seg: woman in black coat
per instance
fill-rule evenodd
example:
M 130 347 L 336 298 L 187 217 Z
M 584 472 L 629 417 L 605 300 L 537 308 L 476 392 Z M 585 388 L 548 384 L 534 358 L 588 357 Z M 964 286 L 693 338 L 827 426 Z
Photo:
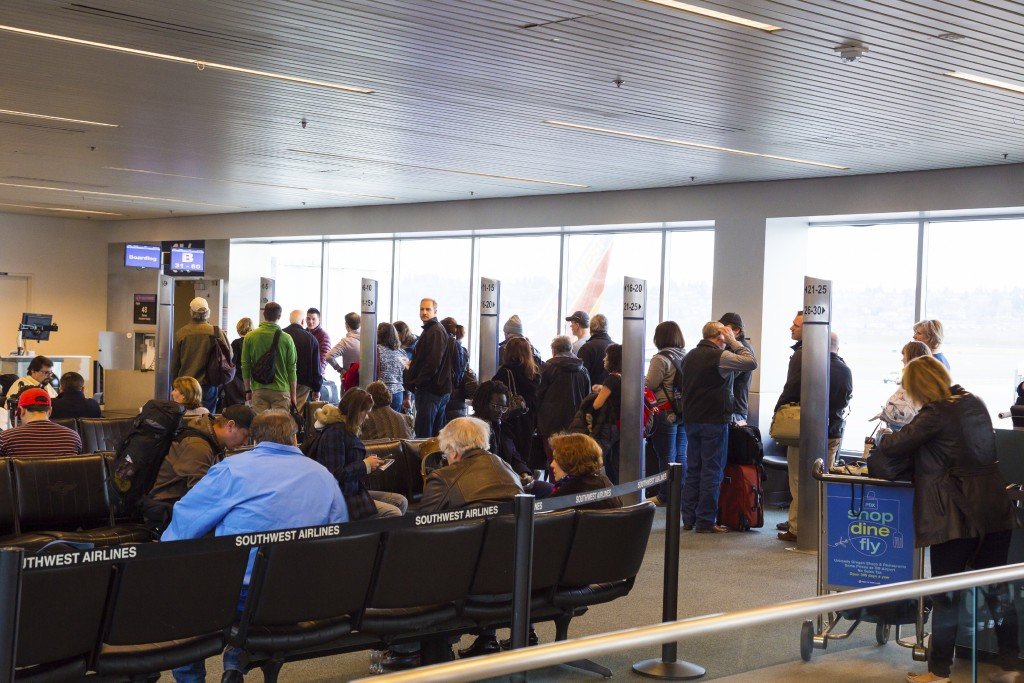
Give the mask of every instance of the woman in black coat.
M 492 379 L 499 381 L 508 386 L 512 393 L 520 395 L 525 401 L 526 412 L 516 415 L 507 415 L 504 424 L 504 428 L 515 444 L 517 451 L 524 460 L 529 458 L 532 437 L 536 426 L 538 403 L 538 390 L 540 382 L 540 373 L 534 360 L 530 343 L 526 338 L 516 337 L 508 341 L 505 350 L 504 362 L 499 368 Z
M 929 356 L 913 359 L 904 369 L 903 386 L 909 398 L 921 408 L 913 420 L 897 432 L 885 436 L 868 460 L 869 475 L 890 480 L 913 479 L 915 492 L 914 503 L 915 547 L 929 546 L 932 577 L 1005 565 L 1015 518 L 997 463 L 993 427 L 987 408 L 982 401 L 959 386 L 950 386 L 950 374 L 940 362 Z M 927 674 L 908 674 L 908 682 L 927 683 L 948 680 L 954 651 L 960 594 L 933 595 L 932 635 Z M 1016 633 L 996 627 L 1002 654 L 1016 646 Z M 994 590 L 986 599 L 997 623 L 999 619 Z

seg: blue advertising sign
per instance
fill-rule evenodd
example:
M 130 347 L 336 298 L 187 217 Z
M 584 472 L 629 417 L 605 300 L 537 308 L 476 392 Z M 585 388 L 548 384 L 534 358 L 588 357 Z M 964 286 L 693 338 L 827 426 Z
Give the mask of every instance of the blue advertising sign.
M 889 584 L 913 579 L 915 558 L 913 516 L 913 488 L 827 483 L 826 488 L 827 583 L 831 589 L 853 588 Z

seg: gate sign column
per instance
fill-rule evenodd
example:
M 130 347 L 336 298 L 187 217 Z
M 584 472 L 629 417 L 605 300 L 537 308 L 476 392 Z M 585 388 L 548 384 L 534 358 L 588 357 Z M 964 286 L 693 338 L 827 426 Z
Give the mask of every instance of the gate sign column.
M 262 322 L 263 318 L 262 314 L 267 303 L 275 300 L 275 296 L 276 284 L 274 278 L 260 277 L 260 301 L 259 303 L 260 319 L 257 323 L 257 325 Z
M 479 377 L 481 382 L 488 380 L 494 376 L 498 367 L 498 331 L 500 308 L 500 280 L 488 278 L 481 278 L 480 315 L 480 340 Z
M 362 278 L 360 292 L 360 306 L 361 310 L 360 331 L 360 356 L 359 387 L 365 389 L 376 377 L 377 317 L 378 282 L 372 279 Z
M 817 549 L 820 518 L 818 484 L 812 473 L 814 460 L 822 459 L 828 469 L 828 414 L 831 312 L 832 306 L 832 281 L 805 276 L 802 339 L 800 438 L 797 549 L 803 551 L 813 551 Z
M 619 482 L 625 482 L 639 479 L 644 476 L 644 462 L 645 442 L 643 430 L 644 353 L 646 330 L 647 290 L 645 280 L 626 276 L 624 280 L 623 297 L 623 327 L 621 389 L 621 419 L 619 465 Z M 629 496 L 635 498 L 629 503 L 642 501 L 642 490 L 638 497 Z

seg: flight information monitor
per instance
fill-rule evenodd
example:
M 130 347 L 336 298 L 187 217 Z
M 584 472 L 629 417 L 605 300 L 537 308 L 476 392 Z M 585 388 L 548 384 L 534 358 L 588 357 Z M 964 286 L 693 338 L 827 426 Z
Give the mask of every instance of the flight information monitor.
M 159 246 L 135 244 L 125 244 L 125 267 L 158 269 L 160 267 L 161 261 L 161 249 Z

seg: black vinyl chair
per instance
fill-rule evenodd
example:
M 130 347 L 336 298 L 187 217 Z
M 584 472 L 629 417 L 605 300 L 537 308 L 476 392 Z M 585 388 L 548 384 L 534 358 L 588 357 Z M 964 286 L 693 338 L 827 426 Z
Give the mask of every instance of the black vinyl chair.
M 463 616 L 473 620 L 482 628 L 506 624 L 511 622 L 514 557 L 515 519 L 511 516 L 502 516 L 489 520 L 478 566 L 468 597 L 462 609 Z M 535 516 L 534 549 L 531 579 L 531 620 L 540 621 L 560 615 L 562 610 L 555 607 L 546 599 L 561 577 L 571 547 L 575 528 L 576 510 L 569 509 Z
M 485 530 L 484 519 L 455 524 L 402 530 L 389 533 L 384 544 L 374 587 L 358 627 L 361 632 L 376 636 L 388 644 L 404 640 L 418 640 L 417 631 L 457 621 L 458 605 L 467 595 L 474 576 Z M 435 654 L 425 641 L 422 653 L 424 663 L 432 663 Z M 435 637 L 429 645 L 437 645 Z
M 56 418 L 50 420 L 54 423 L 65 427 L 79 433 L 78 423 L 76 418 Z
M 363 609 L 372 580 L 381 538 L 379 532 L 356 536 L 324 539 L 298 543 L 273 545 L 260 550 L 253 571 L 249 597 L 241 621 L 229 634 L 228 642 L 246 651 L 246 665 L 255 662 L 260 666 L 268 683 L 274 683 L 289 652 L 328 644 L 352 632 L 358 615 Z
M 78 418 L 78 429 L 81 435 L 83 443 L 83 452 L 90 453 L 104 451 L 115 451 L 131 430 L 135 418 Z
M 20 610 L 19 617 L 15 680 L 33 682 L 78 680 L 84 677 L 91 657 L 99 639 L 112 571 L 107 563 L 25 571 L 22 577 L 21 604 L 28 608 Z
M 565 568 L 551 597 L 551 604 L 562 611 L 563 615 L 556 620 L 556 640 L 566 640 L 571 619 L 586 610 L 589 606 L 608 602 L 628 594 L 642 565 L 656 508 L 653 503 L 646 502 L 638 505 L 616 509 L 577 511 L 577 526 Z M 571 666 L 594 672 L 608 678 L 612 675 L 610 670 L 589 660 L 578 660 L 567 663 Z
M 237 618 L 239 600 L 249 553 L 248 547 L 232 548 L 173 556 L 134 559 L 119 565 L 114 585 L 112 603 L 94 669 L 101 676 L 125 677 L 132 681 L 144 681 L 152 674 L 195 662 L 220 653 L 226 644 L 226 633 Z
M 35 533 L 20 533 L 20 526 L 17 516 L 17 506 L 10 462 L 6 457 L 0 460 L 0 545 L 20 547 L 31 553 L 54 541 L 54 536 Z
M 91 543 L 98 546 L 106 546 L 152 540 L 152 534 L 141 524 L 115 525 L 104 482 L 106 464 L 101 454 L 50 457 L 12 458 L 11 462 L 16 493 L 17 513 L 22 531 L 37 532 L 63 541 Z

